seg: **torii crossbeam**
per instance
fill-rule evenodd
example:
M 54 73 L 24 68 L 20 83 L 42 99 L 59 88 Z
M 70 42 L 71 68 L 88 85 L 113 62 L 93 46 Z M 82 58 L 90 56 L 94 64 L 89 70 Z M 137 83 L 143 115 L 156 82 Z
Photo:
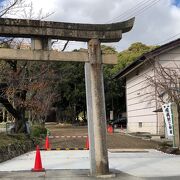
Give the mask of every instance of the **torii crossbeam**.
M 85 62 L 86 91 L 88 124 L 88 131 L 90 143 L 90 153 L 91 167 L 90 169 L 91 175 L 103 175 L 109 173 L 109 167 L 106 140 L 106 118 L 105 105 L 104 88 L 102 66 L 103 63 L 110 64 L 115 64 L 117 59 L 116 55 L 102 55 L 100 44 L 102 42 L 118 42 L 122 38 L 122 34 L 131 30 L 134 23 L 134 18 L 123 22 L 108 24 L 85 24 L 43 21 L 24 19 L 16 19 L 0 18 L 0 36 L 7 37 L 24 37 L 31 38 L 31 50 L 7 49 L 0 48 L 0 59 L 8 60 L 10 59 L 52 61 L 76 61 Z M 77 41 L 88 42 L 88 52 L 56 52 L 51 49 L 51 39 L 57 39 L 73 41 Z
M 69 23 L 60 22 L 44 21 L 35 20 L 23 19 L 18 19 L 0 18 L 0 36 L 19 37 L 30 37 L 28 38 L 36 37 L 40 37 L 44 38 L 44 37 L 54 39 L 68 40 L 75 41 L 80 41 L 87 42 L 92 39 L 97 39 L 101 42 L 118 42 L 121 38 L 123 33 L 130 31 L 132 29 L 134 21 L 134 18 L 131 19 L 123 22 L 108 24 L 91 24 Z

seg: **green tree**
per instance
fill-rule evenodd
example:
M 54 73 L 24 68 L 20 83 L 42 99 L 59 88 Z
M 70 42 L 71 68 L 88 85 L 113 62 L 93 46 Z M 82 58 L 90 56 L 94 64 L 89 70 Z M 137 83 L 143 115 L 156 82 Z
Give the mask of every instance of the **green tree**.
M 86 105 L 85 82 L 84 71 L 84 64 L 82 63 L 68 63 L 58 62 L 56 66 L 57 73 L 59 78 L 57 82 L 56 90 L 59 95 L 59 99 L 58 100 L 55 104 L 59 110 L 58 111 L 58 120 L 62 122 L 67 121 L 73 122 L 78 119 L 79 112 L 80 114 L 82 111 L 85 117 Z
M 138 42 L 131 44 L 129 48 L 128 49 L 123 51 L 118 54 L 118 63 L 113 69 L 113 73 L 117 73 L 120 70 L 124 68 L 131 63 L 136 59 L 143 54 L 152 50 L 156 48 L 158 46 L 148 46 L 144 44 L 141 43 L 141 42 Z
M 123 88 L 123 81 L 119 80 L 113 79 L 112 78 L 114 71 L 114 65 L 104 65 L 103 71 L 104 73 L 104 85 L 105 91 L 106 109 L 107 119 L 109 119 L 111 109 L 112 110 L 113 110 L 115 119 L 117 116 L 118 118 L 119 113 L 124 111 L 125 107 L 125 104 L 121 102 L 125 101 L 124 100 L 124 92 L 122 88 Z M 117 54 L 118 56 L 118 52 L 112 47 L 103 45 L 101 46 L 102 52 L 102 53 L 107 54 Z

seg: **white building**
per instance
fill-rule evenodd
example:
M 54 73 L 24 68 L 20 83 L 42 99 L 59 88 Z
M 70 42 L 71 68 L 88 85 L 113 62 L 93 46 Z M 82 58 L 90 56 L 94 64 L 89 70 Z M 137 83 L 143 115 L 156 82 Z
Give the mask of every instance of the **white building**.
M 127 117 L 127 130 L 130 132 L 148 132 L 152 134 L 156 134 L 163 135 L 164 133 L 164 122 L 162 112 L 153 112 L 160 108 L 160 103 L 159 103 L 155 87 L 152 87 L 149 83 L 147 79 L 149 77 L 156 77 L 156 72 L 154 67 L 158 64 L 162 65 L 164 67 L 169 67 L 174 68 L 178 66 L 180 67 L 180 39 L 176 40 L 168 43 L 148 53 L 144 54 L 118 73 L 115 78 L 125 78 L 126 82 L 126 95 Z

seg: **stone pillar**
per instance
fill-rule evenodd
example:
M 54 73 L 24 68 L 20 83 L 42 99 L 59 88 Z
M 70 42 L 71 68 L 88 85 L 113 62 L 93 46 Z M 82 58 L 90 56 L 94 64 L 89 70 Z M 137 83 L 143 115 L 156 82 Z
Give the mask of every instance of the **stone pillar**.
M 92 91 L 91 84 L 90 67 L 90 63 L 85 63 L 85 75 L 86 91 L 86 101 L 87 111 L 88 127 L 88 134 L 90 149 L 89 153 L 90 159 L 90 163 L 91 168 L 90 169 L 90 173 L 91 175 L 96 174 L 96 168 L 95 157 L 95 153 L 94 136 L 93 122 L 93 118 L 92 101 Z
M 106 138 L 106 120 L 105 103 L 104 90 L 103 75 L 102 58 L 100 44 L 99 40 L 95 39 L 93 39 L 88 42 L 88 51 L 89 63 L 85 63 L 86 90 L 87 106 L 88 122 L 88 126 L 90 146 L 90 150 L 91 170 L 91 175 L 101 175 L 108 174 L 109 172 L 108 155 L 107 151 Z
M 31 49 L 34 50 L 42 50 L 40 49 L 45 50 L 51 50 L 51 39 L 49 38 L 32 38 L 31 41 Z
M 177 105 L 174 103 L 172 103 L 172 111 L 173 115 L 174 127 L 174 146 L 180 148 L 180 139 L 179 135 L 180 135 L 179 123 L 178 114 Z

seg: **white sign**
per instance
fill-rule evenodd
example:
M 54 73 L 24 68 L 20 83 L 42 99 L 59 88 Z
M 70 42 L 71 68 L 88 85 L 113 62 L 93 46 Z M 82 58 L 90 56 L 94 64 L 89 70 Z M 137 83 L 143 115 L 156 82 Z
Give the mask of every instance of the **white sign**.
M 113 111 L 110 111 L 110 120 L 113 120 L 114 119 L 113 115 Z
M 168 136 L 173 136 L 174 135 L 173 128 L 173 119 L 171 107 L 171 103 L 166 104 L 162 105 L 162 108 L 165 121 L 166 125 L 167 131 Z

